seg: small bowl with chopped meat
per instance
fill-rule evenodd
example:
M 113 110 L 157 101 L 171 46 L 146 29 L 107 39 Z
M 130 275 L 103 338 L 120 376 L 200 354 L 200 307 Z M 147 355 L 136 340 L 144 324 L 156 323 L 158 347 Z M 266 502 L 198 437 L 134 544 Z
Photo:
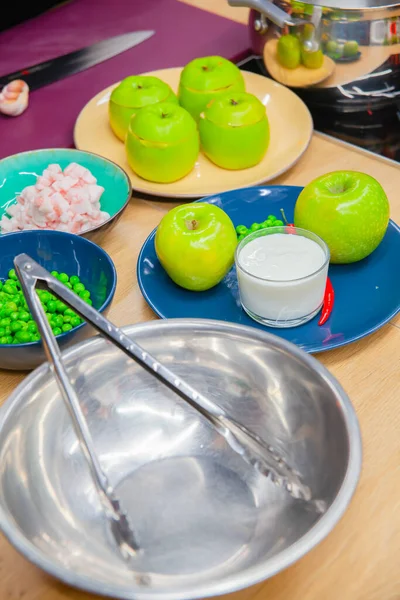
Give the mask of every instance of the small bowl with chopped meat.
M 113 162 L 93 153 L 72 149 L 41 149 L 12 155 L 0 161 L 0 234 L 30 230 L 49 230 L 65 232 L 85 236 L 98 244 L 103 237 L 118 221 L 130 201 L 132 190 L 130 180 L 126 172 Z

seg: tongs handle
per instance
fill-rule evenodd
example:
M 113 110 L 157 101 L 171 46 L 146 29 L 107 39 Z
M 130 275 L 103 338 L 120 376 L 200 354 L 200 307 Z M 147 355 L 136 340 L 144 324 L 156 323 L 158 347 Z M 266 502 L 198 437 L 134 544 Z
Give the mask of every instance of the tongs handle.
M 248 463 L 261 473 L 272 478 L 276 482 L 284 485 L 292 496 L 308 500 L 310 496 L 310 490 L 302 484 L 298 476 L 276 452 L 261 439 L 246 428 L 229 417 L 223 409 L 196 390 L 126 335 L 118 328 L 24 253 L 15 258 L 14 262 L 18 273 L 28 273 L 31 278 L 45 282 L 50 289 L 105 337 L 146 370 L 178 395 L 206 418 L 225 439 L 231 448 Z
M 46 317 L 39 298 L 35 292 L 36 284 L 40 281 L 45 282 L 49 288 L 62 298 L 71 306 L 76 299 L 87 306 L 82 300 L 26 254 L 20 254 L 13 260 L 27 303 L 38 326 L 46 355 L 55 375 L 60 391 L 71 416 L 75 431 L 90 468 L 92 476 L 97 488 L 104 506 L 107 510 L 108 516 L 114 520 L 112 529 L 119 545 L 125 555 L 132 555 L 139 547 L 125 513 L 122 509 L 111 485 L 99 462 L 92 437 L 85 418 L 82 412 L 77 394 L 68 377 L 62 358 L 60 349 Z

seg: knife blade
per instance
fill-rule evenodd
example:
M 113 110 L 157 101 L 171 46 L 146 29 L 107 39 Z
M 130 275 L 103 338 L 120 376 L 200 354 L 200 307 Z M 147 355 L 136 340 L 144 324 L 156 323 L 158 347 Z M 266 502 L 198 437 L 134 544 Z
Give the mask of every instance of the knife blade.
M 59 80 L 77 73 L 113 57 L 143 42 L 153 36 L 155 32 L 150 30 L 126 33 L 106 39 L 86 47 L 3 76 L 0 76 L 0 88 L 15 79 L 23 79 L 29 86 L 30 90 L 34 90 Z

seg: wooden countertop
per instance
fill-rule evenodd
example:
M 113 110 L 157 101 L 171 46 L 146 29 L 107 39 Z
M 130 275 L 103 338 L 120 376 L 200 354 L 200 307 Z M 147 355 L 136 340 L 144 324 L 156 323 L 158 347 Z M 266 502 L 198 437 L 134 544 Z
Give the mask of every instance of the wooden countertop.
M 364 452 L 362 476 L 353 501 L 337 527 L 321 544 L 293 566 L 264 583 L 229 596 L 224 600 L 360 600 L 400 600 L 400 573 L 398 562 L 400 547 L 400 414 L 398 401 L 400 385 L 400 315 L 372 336 L 351 345 L 316 356 L 338 379 L 348 393 L 357 411 L 363 436 Z M 119 281 L 110 317 L 118 326 L 155 318 L 142 297 L 136 281 L 135 264 L 142 243 L 172 204 L 160 201 L 154 202 L 134 197 L 122 219 L 104 244 L 105 250 L 112 256 L 119 273 Z M 364 171 L 377 178 L 385 188 L 391 203 L 391 218 L 400 223 L 400 165 L 319 134 L 314 134 L 310 147 L 296 166 L 272 183 L 303 185 L 328 170 L 349 169 Z M 0 600 L 94 600 L 93 596 L 69 588 L 48 576 L 21 557 L 4 538 L 0 538 Z M 189 0 L 194 4 L 245 21 L 247 13 L 241 9 L 236 13 L 222 0 Z M 4 401 L 12 390 L 23 378 L 23 374 L 3 371 L 1 375 L 0 403 Z

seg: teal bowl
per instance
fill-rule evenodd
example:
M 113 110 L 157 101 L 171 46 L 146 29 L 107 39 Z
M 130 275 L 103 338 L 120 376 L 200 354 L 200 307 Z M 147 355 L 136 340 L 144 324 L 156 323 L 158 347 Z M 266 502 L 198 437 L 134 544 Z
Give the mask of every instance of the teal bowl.
M 37 177 L 51 164 L 59 164 L 63 170 L 70 162 L 75 162 L 90 170 L 97 180 L 97 184 L 105 188 L 100 201 L 101 209 L 111 214 L 109 219 L 79 235 L 99 243 L 107 232 L 118 222 L 131 197 L 132 191 L 130 180 L 126 172 L 112 161 L 92 153 L 73 149 L 41 149 L 21 153 L 10 156 L 0 161 L 0 219 L 5 213 L 7 208 L 16 201 L 17 195 L 27 186 L 34 185 Z

